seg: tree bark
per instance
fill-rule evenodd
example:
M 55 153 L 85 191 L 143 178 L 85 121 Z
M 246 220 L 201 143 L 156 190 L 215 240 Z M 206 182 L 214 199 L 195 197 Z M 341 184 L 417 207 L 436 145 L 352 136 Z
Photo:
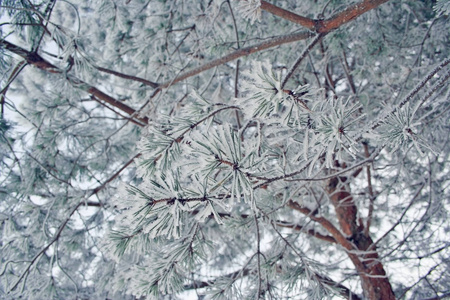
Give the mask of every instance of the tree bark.
M 360 277 L 365 298 L 372 300 L 395 300 L 395 296 L 393 292 L 392 287 L 381 262 L 374 243 L 367 231 L 365 235 L 363 222 L 357 220 L 357 208 L 355 204 L 348 185 L 346 177 L 334 177 L 328 182 L 327 189 L 330 199 L 334 206 L 341 231 L 346 235 L 346 239 L 352 245 L 350 249 L 348 244 L 338 241 L 342 246 L 348 250 L 347 254 L 353 263 Z

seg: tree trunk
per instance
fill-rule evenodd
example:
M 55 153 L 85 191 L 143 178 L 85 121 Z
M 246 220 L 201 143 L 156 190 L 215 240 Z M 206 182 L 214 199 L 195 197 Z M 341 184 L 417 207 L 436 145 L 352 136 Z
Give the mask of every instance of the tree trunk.
M 349 251 L 347 253 L 353 263 L 360 277 L 365 298 L 372 300 L 394 300 L 395 298 L 392 288 L 383 266 L 379 258 L 376 247 L 369 235 L 364 234 L 364 226 L 361 220 L 357 221 L 357 208 L 353 200 L 349 187 L 346 183 L 347 177 L 335 177 L 328 182 L 327 191 L 334 206 L 341 230 L 345 234 L 347 239 L 350 243 L 340 244 Z

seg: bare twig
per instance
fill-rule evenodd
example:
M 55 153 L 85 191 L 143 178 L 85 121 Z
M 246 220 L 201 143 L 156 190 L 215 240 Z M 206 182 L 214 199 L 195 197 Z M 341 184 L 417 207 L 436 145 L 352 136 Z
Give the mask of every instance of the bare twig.
M 310 229 L 306 230 L 303 226 L 296 224 L 290 224 L 284 221 L 276 221 L 275 224 L 279 227 L 294 229 L 294 230 L 302 232 L 307 234 L 318 239 L 331 243 L 337 243 L 337 242 L 334 237 L 327 235 L 322 234 L 314 230 Z
M 284 78 L 281 85 L 281 89 L 283 89 L 289 79 L 293 74 L 303 60 L 308 54 L 311 49 L 327 34 L 319 34 L 315 36 L 315 37 L 303 51 L 300 55 L 296 61 L 289 70 L 285 77 Z
M 349 69 L 350 69 L 348 63 L 345 51 L 344 50 L 341 59 L 341 63 L 342 63 L 345 74 L 349 83 L 350 88 L 353 94 L 354 95 L 358 94 L 357 93 L 353 78 L 352 77 L 352 76 Z
M 261 293 L 262 278 L 261 277 L 261 258 L 260 258 L 262 254 L 260 249 L 261 239 L 259 227 L 259 221 L 256 215 L 256 212 L 254 212 L 254 218 L 257 236 L 257 254 L 256 252 L 257 257 L 257 261 L 258 281 L 258 286 L 257 295 L 256 299 L 260 299 Z
M 0 92 L 0 107 L 1 105 L 0 112 L 0 119 L 3 119 L 4 113 L 5 96 L 10 86 L 24 68 L 26 66 L 26 62 L 24 61 L 20 61 L 16 66 L 11 73 L 9 77 L 8 81 L 5 86 Z
M 368 184 L 369 200 L 369 206 L 367 220 L 366 225 L 364 229 L 364 235 L 369 236 L 370 229 L 372 218 L 374 207 L 374 203 L 375 197 L 372 185 L 371 174 L 370 169 L 370 165 L 367 165 L 366 168 L 367 180 Z M 364 148 L 364 152 L 366 157 L 369 158 L 370 156 L 367 143 L 363 143 Z
M 138 77 L 121 73 L 116 71 L 105 68 L 98 66 L 94 65 L 95 68 L 100 71 L 106 73 L 125 79 L 134 81 L 139 82 L 154 88 L 158 88 L 159 85 L 157 83 Z

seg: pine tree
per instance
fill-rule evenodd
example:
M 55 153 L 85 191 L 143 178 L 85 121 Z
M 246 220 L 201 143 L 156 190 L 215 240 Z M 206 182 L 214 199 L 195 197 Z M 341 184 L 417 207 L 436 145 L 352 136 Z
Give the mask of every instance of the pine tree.
M 1 297 L 8 299 L 440 299 L 450 296 L 449 255 L 449 87 L 449 1 L 377 0 L 342 1 L 314 0 L 301 1 L 227 0 L 223 1 L 129 0 L 1 0 L 0 49 L 1 89 L 0 149 Z

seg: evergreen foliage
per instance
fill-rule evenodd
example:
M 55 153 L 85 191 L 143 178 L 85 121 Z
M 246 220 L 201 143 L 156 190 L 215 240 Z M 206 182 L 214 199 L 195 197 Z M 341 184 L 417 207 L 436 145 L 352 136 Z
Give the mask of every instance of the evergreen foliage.
M 188 1 L 172 0 L 0 0 L 0 98 L 1 102 L 0 137 L 0 298 L 11 299 L 440 299 L 450 296 L 449 191 L 450 50 L 449 1 L 379 0 L 344 1 L 314 0 L 299 1 L 229 0 Z

